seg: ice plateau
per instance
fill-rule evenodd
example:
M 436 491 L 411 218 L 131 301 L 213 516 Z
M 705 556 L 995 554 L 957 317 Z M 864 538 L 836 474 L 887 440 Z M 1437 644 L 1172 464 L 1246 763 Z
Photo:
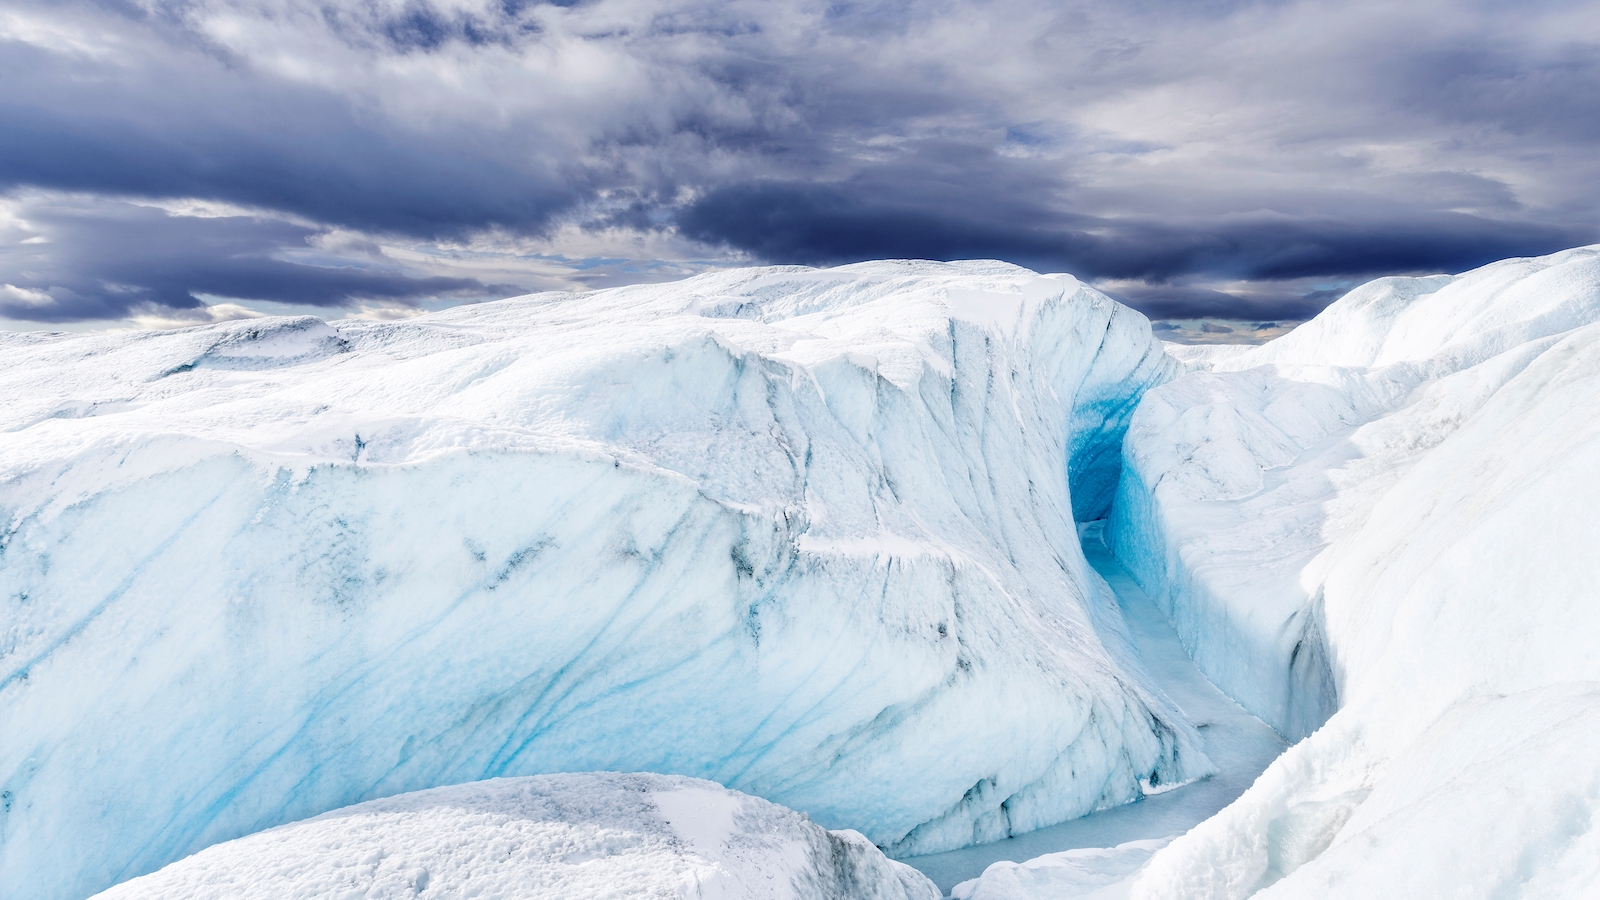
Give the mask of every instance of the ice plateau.
M 1110 590 L 1083 560 L 1073 521 L 1104 516 L 1118 484 L 1123 433 L 1142 392 L 1181 373 L 1140 316 L 1066 276 L 1042 276 L 1001 263 L 880 263 L 830 269 L 772 268 L 720 272 L 666 285 L 526 297 L 385 323 L 274 317 L 171 332 L 0 335 L 0 897 L 81 898 L 223 841 L 374 798 L 490 778 L 576 771 L 649 771 L 701 777 L 790 807 L 902 855 L 960 847 L 1076 817 L 1211 772 L 1194 728 L 1141 671 Z
M 1538 258 L 1507 260 L 1457 276 L 1381 279 L 1350 292 L 1307 325 L 1258 349 L 1222 358 L 1146 394 L 1130 426 L 1110 532 L 1116 554 L 1169 617 L 1197 664 L 1224 690 L 1290 737 L 1310 736 L 1285 752 L 1235 803 L 1157 852 L 1121 891 L 1135 898 L 1348 897 L 1600 897 L 1600 582 L 1600 246 Z
M 889 860 L 858 832 L 829 832 L 795 812 L 705 781 L 680 776 L 592 773 L 507 778 L 431 789 L 368 802 L 221 844 L 98 895 L 103 900 L 316 900 L 349 896 L 383 900 L 409 900 L 420 895 L 505 900 L 536 897 L 548 900 L 595 900 L 648 897 L 670 900 L 939 900 L 937 888 L 913 868 Z

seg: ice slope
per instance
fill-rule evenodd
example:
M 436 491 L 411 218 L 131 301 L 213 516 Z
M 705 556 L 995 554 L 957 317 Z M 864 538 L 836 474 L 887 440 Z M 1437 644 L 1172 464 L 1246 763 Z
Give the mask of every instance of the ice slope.
M 1294 737 L 1316 732 L 1287 752 L 1236 803 L 1156 854 L 1131 887 L 1132 897 L 1585 897 L 1600 880 L 1600 524 L 1600 246 L 1534 259 L 1507 260 L 1460 276 L 1381 280 L 1356 290 L 1293 334 L 1149 392 L 1131 424 L 1112 527 L 1117 555 L 1170 614 L 1199 665 L 1232 696 Z
M 1238 798 L 1287 747 L 1281 736 L 1221 692 L 1197 669 L 1163 615 L 1111 555 L 1103 540 L 1103 521 L 1080 525 L 1084 556 L 1113 590 L 1145 673 L 1200 731 L 1204 751 L 1218 771 L 1200 782 L 1164 790 L 1154 790 L 1138 803 L 1119 806 L 1001 841 L 905 860 L 947 891 L 967 885 L 954 893 L 1022 900 L 1074 897 L 1118 873 L 1129 874 L 1162 845 L 1213 815 Z M 1106 850 L 1114 845 L 1129 845 L 1115 854 Z
M 0 896 L 81 897 L 221 841 L 375 797 L 498 776 L 593 770 L 655 771 L 703 777 L 805 811 L 827 827 L 851 827 L 900 855 L 958 847 L 1061 821 L 1210 771 L 1191 725 L 1136 675 L 1122 622 L 1077 548 L 1072 514 L 1101 515 L 1117 481 L 1121 435 L 1142 390 L 1178 373 L 1140 316 L 1074 281 L 995 263 L 876 263 L 830 270 L 759 268 L 582 295 L 537 295 L 389 323 L 272 319 L 161 333 L 0 337 L 0 834 Z
M 278 900 L 325 898 L 397 900 L 425 895 L 490 900 L 597 900 L 601 898 L 659 898 L 663 900 L 939 900 L 939 891 L 915 870 L 889 859 L 857 832 L 829 832 L 791 810 L 693 778 L 642 774 L 566 774 L 494 780 L 426 790 L 368 802 L 221 844 L 96 896 L 107 900 Z

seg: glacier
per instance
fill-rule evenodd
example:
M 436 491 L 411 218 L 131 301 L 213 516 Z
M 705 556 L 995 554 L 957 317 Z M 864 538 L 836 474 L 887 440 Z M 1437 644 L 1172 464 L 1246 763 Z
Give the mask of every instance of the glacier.
M 1600 246 L 1537 258 L 1505 260 L 1461 275 L 1378 279 L 1347 294 L 1306 325 L 1257 349 L 1195 361 L 1196 370 L 1146 393 L 1126 435 L 1122 476 L 1109 525 L 1114 552 L 1168 616 L 1199 667 L 1230 695 L 1291 738 L 1301 738 L 1233 804 L 1160 850 L 1118 890 L 1133 898 L 1352 897 L 1594 897 L 1600 871 L 1600 525 Z
M 162 333 L 0 336 L 0 735 L 0 896 L 198 896 L 231 878 L 239 891 L 320 893 L 333 878 L 373 896 L 417 893 L 416 873 L 539 881 L 580 896 L 584 878 L 663 895 L 932 896 L 933 888 L 880 851 L 932 870 L 987 865 L 954 891 L 967 898 L 1591 897 L 1600 875 L 1600 526 L 1600 245 L 1448 275 L 1376 279 L 1288 335 L 1256 348 L 1162 348 L 1142 317 L 1072 279 L 994 263 L 877 262 L 824 270 L 777 266 L 585 294 L 539 294 L 388 323 L 278 318 Z M 626 838 L 566 856 L 600 830 Z M 484 858 L 482 845 L 527 851 Z
M 425 893 L 447 897 L 648 897 L 666 900 L 819 900 L 940 900 L 940 892 L 914 869 L 887 859 L 857 832 L 828 832 L 791 810 L 693 778 L 642 774 L 588 773 L 498 779 L 420 791 L 372 801 L 221 844 L 95 896 L 107 900 L 273 900 L 354 896 L 382 900 L 409 900 Z
M 1112 593 L 1084 560 L 1073 523 L 1105 516 L 1122 480 L 1122 436 L 1144 392 L 1183 373 L 1139 315 L 1067 276 L 1043 276 L 1005 264 L 882 262 L 822 270 L 786 267 L 723 271 L 672 284 L 517 298 L 385 323 L 274 317 L 177 331 L 79 335 L 0 334 L 0 798 L 0 895 L 33 898 L 83 897 L 226 840 L 379 797 L 490 778 L 587 771 L 651 771 L 703 778 L 802 811 L 827 828 L 852 828 L 898 857 L 954 848 L 1039 828 L 1210 774 L 1197 731 L 1140 668 Z

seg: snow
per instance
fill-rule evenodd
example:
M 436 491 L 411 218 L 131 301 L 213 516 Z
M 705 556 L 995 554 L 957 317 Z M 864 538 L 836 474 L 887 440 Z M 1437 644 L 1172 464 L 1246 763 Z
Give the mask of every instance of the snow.
M 1170 617 L 1196 662 L 1220 687 L 1292 738 L 1303 737 L 1231 806 L 1156 853 L 1125 887 L 1133 898 L 1358 896 L 1593 897 L 1600 877 L 1600 655 L 1600 553 L 1594 513 L 1600 499 L 1600 246 L 1538 258 L 1509 260 L 1458 276 L 1383 279 L 1357 289 L 1290 335 L 1148 392 L 1130 427 L 1111 530 L 1115 553 Z
M 1143 866 L 1154 852 L 1169 843 L 1170 839 L 1133 841 L 1110 848 L 1083 848 L 1047 854 L 1020 863 L 1000 862 L 993 865 L 979 878 L 956 885 L 951 896 L 956 900 L 1017 900 L 1021 898 L 1055 898 L 1070 897 L 1079 900 L 1110 900 L 1127 896 L 1125 883 L 1129 876 Z
M 97 895 L 104 900 L 286 900 L 293 897 L 392 900 L 421 896 L 595 900 L 602 898 L 681 898 L 685 900 L 830 900 L 847 896 L 864 900 L 937 900 L 940 892 L 913 869 L 887 859 L 859 833 L 827 831 L 792 811 L 705 781 L 677 776 L 588 773 L 500 779 L 409 793 L 356 805 L 224 843 Z
M 488 778 L 570 771 L 652 771 L 702 777 L 803 811 L 828 828 L 854 828 L 900 857 L 992 841 L 1140 798 L 1142 784 L 1182 783 L 1211 770 L 1193 726 L 1130 662 L 1116 608 L 1079 551 L 1073 520 L 1103 516 L 1118 483 L 1122 434 L 1143 390 L 1180 374 L 1142 317 L 1075 281 L 993 263 L 882 262 L 825 270 L 785 267 L 720 272 L 673 284 L 519 298 L 386 323 L 275 317 L 178 331 L 0 338 L 0 790 L 0 882 L 12 897 L 81 897 L 232 838 L 376 797 Z

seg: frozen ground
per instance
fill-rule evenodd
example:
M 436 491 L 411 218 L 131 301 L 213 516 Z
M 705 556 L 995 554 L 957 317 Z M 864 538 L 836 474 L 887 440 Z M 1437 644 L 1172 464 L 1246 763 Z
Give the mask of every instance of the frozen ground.
M 998 842 L 905 860 L 926 874 L 947 894 L 959 883 L 982 877 L 980 881 L 963 885 L 956 896 L 976 900 L 1025 900 L 1078 896 L 1078 892 L 1117 883 L 1141 865 L 1155 849 L 1209 817 L 1236 799 L 1286 746 L 1284 739 L 1213 686 L 1187 656 L 1175 632 L 1141 589 L 1108 551 L 1103 541 L 1103 521 L 1084 526 L 1082 537 L 1086 559 L 1114 590 L 1141 664 L 1152 680 L 1200 729 L 1206 754 L 1217 765 L 1217 773 L 1201 781 L 1151 793 L 1137 803 L 1099 811 L 1085 817 Z
M 1001 263 L 880 262 L 836 269 L 757 268 L 581 295 L 539 294 L 388 323 L 266 319 L 170 332 L 0 337 L 0 892 L 3 897 L 74 900 L 230 838 L 380 796 L 495 777 L 565 771 L 655 771 L 704 777 L 861 832 L 896 855 L 956 848 L 1055 823 L 1211 772 L 1193 726 L 1132 667 L 1120 616 L 1080 553 L 1073 519 L 1103 516 L 1115 489 L 1122 434 L 1142 391 L 1179 373 L 1141 316 L 1066 276 L 1043 276 Z
M 353 896 L 369 900 L 407 900 L 421 896 L 491 900 L 603 900 L 608 897 L 673 900 L 938 900 L 935 887 L 911 868 L 892 861 L 856 832 L 829 832 L 791 810 L 696 779 L 644 774 L 591 773 L 502 779 L 434 789 L 369 802 L 224 843 L 100 894 L 101 900 L 329 900 Z

